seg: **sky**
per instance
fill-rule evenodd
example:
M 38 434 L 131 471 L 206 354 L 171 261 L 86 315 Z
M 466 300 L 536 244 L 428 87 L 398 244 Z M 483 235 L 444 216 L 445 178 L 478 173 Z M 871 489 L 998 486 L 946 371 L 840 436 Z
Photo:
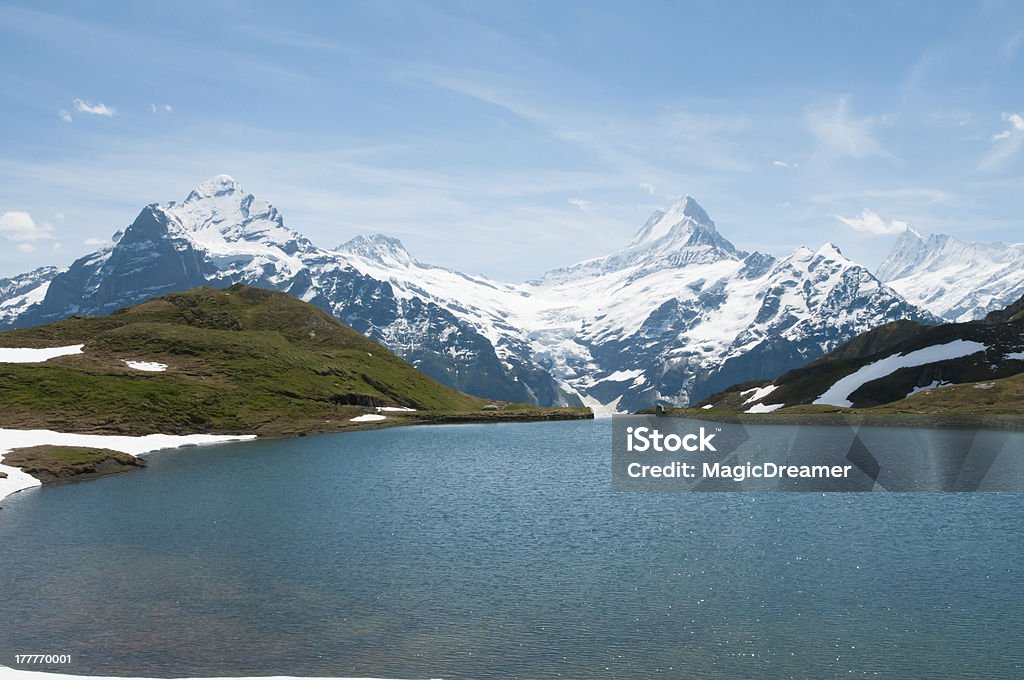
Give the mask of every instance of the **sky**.
M 181 200 L 201 181 L 224 172 L 283 213 L 286 224 L 325 248 L 369 232 L 397 236 L 420 261 L 514 282 L 622 247 L 653 211 L 691 194 L 737 247 L 783 256 L 799 246 L 835 242 L 849 258 L 875 268 L 908 223 L 924 234 L 947 233 L 969 241 L 1024 242 L 1024 3 L 1018 2 L 549 2 L 263 2 L 208 0 L 201 2 L 0 2 L 0 276 L 69 262 L 99 247 L 150 203 Z

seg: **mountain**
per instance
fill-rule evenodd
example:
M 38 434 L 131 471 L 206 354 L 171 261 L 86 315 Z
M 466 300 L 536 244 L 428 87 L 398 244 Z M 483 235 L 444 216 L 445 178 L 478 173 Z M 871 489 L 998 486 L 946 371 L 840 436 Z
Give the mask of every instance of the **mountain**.
M 859 333 L 897 318 L 931 322 L 937 319 L 909 303 L 829 243 L 817 250 L 802 247 L 783 259 L 737 249 L 719 230 L 693 197 L 684 197 L 664 211 L 657 211 L 620 251 L 547 273 L 541 280 L 513 285 L 418 262 L 397 239 L 379 235 L 357 237 L 335 248 L 320 248 L 287 227 L 277 209 L 245 192 L 234 179 L 221 175 L 204 182 L 179 203 L 147 206 L 127 229 L 116 234 L 112 245 L 80 259 L 64 270 L 39 272 L 8 280 L 15 295 L 0 297 L 0 324 L 16 328 L 52 322 L 72 315 L 105 314 L 156 295 L 203 286 L 222 288 L 239 283 L 286 292 L 323 310 L 389 348 L 429 376 L 460 391 L 492 399 L 548 405 L 589 405 L 602 410 L 633 410 L 659 402 L 686 405 L 738 381 L 771 377 L 831 350 Z
M 487 401 L 457 392 L 425 376 L 392 352 L 318 309 L 284 293 L 236 285 L 224 290 L 204 288 L 161 296 L 106 316 L 76 317 L 33 328 L 0 332 L 0 348 L 66 348 L 62 355 L 34 363 L 9 363 L 0 355 L 0 426 L 21 429 L 49 429 L 82 433 L 140 434 L 247 433 L 276 435 L 344 429 L 368 421 L 399 419 L 404 422 L 525 418 L 584 417 L 579 409 L 553 411 L 508 409 L 495 413 L 480 411 Z
M 832 352 L 770 381 L 744 383 L 707 398 L 699 407 L 761 413 L 794 408 L 798 411 L 844 408 L 867 409 L 885 407 L 886 412 L 931 413 L 1019 413 L 1024 400 L 1024 302 L 1023 297 L 1006 308 L 989 314 L 986 320 L 930 326 L 904 321 L 887 324 L 861 335 Z
M 238 283 L 287 292 L 324 310 L 371 338 L 390 346 L 421 371 L 458 390 L 498 400 L 556 405 L 579 405 L 579 401 L 564 393 L 552 378 L 516 356 L 500 360 L 494 346 L 468 322 L 417 296 L 399 296 L 385 278 L 372 278 L 354 267 L 345 254 L 318 248 L 301 235 L 285 227 L 282 215 L 272 206 L 246 193 L 234 179 L 222 174 L 201 184 L 181 202 L 148 205 L 125 230 L 114 235 L 114 244 L 80 259 L 21 296 L 22 302 L 2 300 L 0 304 L 13 306 L 2 325 L 18 328 L 48 323 L 74 315 L 102 315 L 161 294 L 206 286 L 221 288 Z M 379 260 L 365 260 L 371 270 L 381 266 Z
M 61 271 L 56 267 L 49 266 L 36 269 L 30 272 L 6 279 L 0 279 L 0 327 L 11 324 L 17 320 L 28 308 L 42 301 L 46 294 L 50 281 Z
M 877 272 L 879 278 L 912 303 L 950 321 L 969 321 L 983 318 L 988 312 L 999 310 L 1024 295 L 1024 244 L 982 243 L 967 243 L 945 234 L 924 237 L 909 227 L 898 239 L 892 251 Z

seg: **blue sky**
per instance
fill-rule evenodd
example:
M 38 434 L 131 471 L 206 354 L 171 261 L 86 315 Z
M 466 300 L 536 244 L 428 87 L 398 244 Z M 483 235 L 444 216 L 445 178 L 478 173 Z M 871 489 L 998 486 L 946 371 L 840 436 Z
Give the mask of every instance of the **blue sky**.
M 0 2 L 0 276 L 47 264 L 67 264 L 130 222 L 146 203 L 181 200 L 196 183 L 223 172 L 283 211 L 287 224 L 325 247 L 373 231 L 398 236 L 420 260 L 508 280 L 520 280 L 624 245 L 652 211 L 687 193 L 695 197 L 737 247 L 783 255 L 798 246 L 836 242 L 854 260 L 877 266 L 905 223 L 925 233 L 950 233 L 967 240 L 1019 242 L 1024 233 L 1024 2 L 778 2 L 774 3 L 414 2 L 267 3 L 225 0 L 199 3 Z

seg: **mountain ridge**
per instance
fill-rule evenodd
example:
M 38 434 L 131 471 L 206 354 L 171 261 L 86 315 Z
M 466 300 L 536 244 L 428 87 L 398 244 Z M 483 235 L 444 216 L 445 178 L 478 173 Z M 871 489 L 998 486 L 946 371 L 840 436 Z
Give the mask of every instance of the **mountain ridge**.
M 49 322 L 75 314 L 106 313 L 155 295 L 202 286 L 225 287 L 238 283 L 286 292 L 323 310 L 393 350 L 428 375 L 456 389 L 495 399 L 553 405 L 586 405 L 605 410 L 635 410 L 661 401 L 684 406 L 739 380 L 767 377 L 770 372 L 796 367 L 869 328 L 904 317 L 932 323 L 937 319 L 909 303 L 829 243 L 815 250 L 803 246 L 784 258 L 740 250 L 724 237 L 697 201 L 686 195 L 664 211 L 657 211 L 617 252 L 550 272 L 538 282 L 505 283 L 419 262 L 395 238 L 382 235 L 358 236 L 333 249 L 320 248 L 289 227 L 273 206 L 246 193 L 235 179 L 218 175 L 197 186 L 184 201 L 148 205 L 112 245 L 79 259 L 65 270 L 39 275 L 37 288 L 0 302 L 0 326 L 17 327 Z
M 901 234 L 887 257 L 878 268 L 877 275 L 909 301 L 948 321 L 969 321 L 983 318 L 987 313 L 1000 310 L 1024 295 L 1024 244 L 1015 244 L 966 242 L 946 234 L 933 234 L 926 237 L 910 227 Z

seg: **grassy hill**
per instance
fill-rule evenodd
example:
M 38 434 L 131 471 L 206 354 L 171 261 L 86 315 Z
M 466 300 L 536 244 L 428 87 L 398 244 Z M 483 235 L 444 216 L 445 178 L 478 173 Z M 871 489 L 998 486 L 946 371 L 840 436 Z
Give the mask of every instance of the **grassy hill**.
M 415 413 L 388 412 L 384 425 L 413 421 L 572 418 L 587 416 L 585 410 L 506 407 L 496 414 L 480 411 L 488 402 L 448 388 L 422 374 L 393 353 L 312 306 L 285 294 L 237 285 L 227 290 L 200 289 L 163 296 L 103 317 L 77 317 L 30 329 L 0 332 L 0 347 L 40 348 L 84 344 L 84 352 L 34 364 L 0 363 L 0 427 L 120 434 L 173 433 L 254 433 L 262 435 L 290 435 L 367 426 L 350 419 L 380 406 L 416 409 Z M 126 361 L 165 363 L 165 372 L 143 372 L 127 366 Z

